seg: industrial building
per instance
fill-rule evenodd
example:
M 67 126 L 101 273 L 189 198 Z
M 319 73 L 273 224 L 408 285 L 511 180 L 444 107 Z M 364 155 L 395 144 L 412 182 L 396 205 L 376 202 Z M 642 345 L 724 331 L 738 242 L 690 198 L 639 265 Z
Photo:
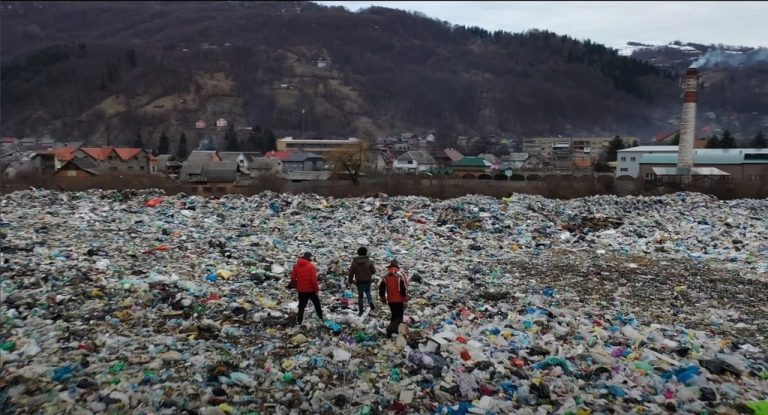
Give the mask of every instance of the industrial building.
M 291 137 L 276 139 L 276 151 L 300 151 L 322 155 L 329 152 L 351 148 L 355 148 L 361 144 L 362 140 L 354 137 L 343 139 L 328 139 L 322 138 L 302 139 L 298 139 Z
M 694 166 L 691 176 L 711 176 L 720 177 L 724 180 L 731 181 L 765 182 L 768 178 L 768 149 L 753 148 L 733 149 L 694 149 L 692 155 L 692 162 Z M 639 176 L 648 181 L 656 181 L 665 176 L 677 176 L 681 175 L 673 170 L 677 169 L 679 153 L 659 153 L 655 154 L 645 154 L 639 160 Z
M 619 150 L 617 153 L 617 158 L 616 177 L 625 176 L 629 176 L 635 178 L 639 176 L 640 172 L 640 167 L 639 163 L 642 156 L 649 154 L 672 154 L 676 157 L 678 150 L 678 146 L 674 145 L 652 145 L 648 146 L 640 146 Z

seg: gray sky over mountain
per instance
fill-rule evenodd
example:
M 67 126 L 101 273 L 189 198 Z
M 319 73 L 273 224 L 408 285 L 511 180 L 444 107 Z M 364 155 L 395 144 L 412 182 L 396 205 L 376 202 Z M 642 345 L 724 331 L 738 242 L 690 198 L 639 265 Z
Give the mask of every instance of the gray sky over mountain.
M 620 48 L 628 41 L 663 44 L 678 40 L 685 42 L 750 46 L 768 46 L 768 1 L 714 1 L 698 2 L 676 1 L 659 2 L 639 1 L 570 1 L 538 2 L 462 1 L 318 1 L 316 3 L 327 5 L 340 5 L 354 11 L 374 5 L 421 12 L 430 17 L 461 25 L 482 27 L 488 30 L 503 30 L 513 32 L 521 32 L 533 28 L 550 30 L 556 33 L 582 39 L 588 38 L 611 47 Z

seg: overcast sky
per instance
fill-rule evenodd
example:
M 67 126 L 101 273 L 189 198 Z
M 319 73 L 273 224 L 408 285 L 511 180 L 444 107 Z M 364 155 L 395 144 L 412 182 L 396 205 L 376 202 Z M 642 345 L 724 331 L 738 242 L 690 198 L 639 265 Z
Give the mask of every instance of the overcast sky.
M 521 32 L 533 28 L 548 30 L 580 39 L 590 39 L 619 49 L 629 41 L 663 44 L 677 40 L 696 43 L 753 46 L 768 46 L 768 2 L 758 1 L 716 1 L 698 2 L 676 1 L 656 2 L 618 1 L 614 2 L 598 1 L 546 2 L 454 1 L 316 1 L 326 5 L 340 5 L 354 11 L 374 5 L 407 10 L 419 11 L 433 18 L 467 26 L 478 26 L 490 30 L 503 30 L 513 32 Z

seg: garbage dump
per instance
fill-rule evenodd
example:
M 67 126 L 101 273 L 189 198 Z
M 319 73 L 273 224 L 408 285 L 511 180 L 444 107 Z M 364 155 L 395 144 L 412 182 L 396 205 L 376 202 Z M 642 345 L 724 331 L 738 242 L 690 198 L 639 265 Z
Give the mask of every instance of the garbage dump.
M 474 195 L 444 201 L 415 196 L 337 199 L 318 196 L 264 193 L 251 197 L 230 195 L 219 198 L 165 194 L 160 190 L 61 192 L 34 189 L 3 195 L 0 228 L 2 327 L 0 331 L 0 406 L 5 414 L 96 414 L 429 414 L 768 413 L 768 202 L 764 200 L 721 200 L 693 192 L 654 197 L 599 196 L 570 200 L 554 200 L 519 194 L 505 201 Z M 375 308 L 358 317 L 356 290 L 347 284 L 347 269 L 359 246 L 366 246 L 381 278 L 390 260 L 396 259 L 409 278 L 409 300 L 399 332 L 389 339 L 382 333 L 390 314 L 374 293 Z M 298 257 L 309 250 L 319 271 L 324 322 L 308 307 L 303 325 L 296 326 L 297 293 L 287 289 L 288 275 Z

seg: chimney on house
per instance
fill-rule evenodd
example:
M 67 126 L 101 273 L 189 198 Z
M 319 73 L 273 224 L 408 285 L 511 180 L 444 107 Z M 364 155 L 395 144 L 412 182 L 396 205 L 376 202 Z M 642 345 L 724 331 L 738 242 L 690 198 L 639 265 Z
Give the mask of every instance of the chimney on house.
M 692 67 L 687 69 L 681 84 L 682 88 L 682 106 L 679 147 L 678 154 L 677 167 L 689 171 L 693 166 L 693 151 L 696 128 L 696 115 L 698 95 L 699 73 L 698 69 Z M 691 177 L 687 174 L 686 177 Z

